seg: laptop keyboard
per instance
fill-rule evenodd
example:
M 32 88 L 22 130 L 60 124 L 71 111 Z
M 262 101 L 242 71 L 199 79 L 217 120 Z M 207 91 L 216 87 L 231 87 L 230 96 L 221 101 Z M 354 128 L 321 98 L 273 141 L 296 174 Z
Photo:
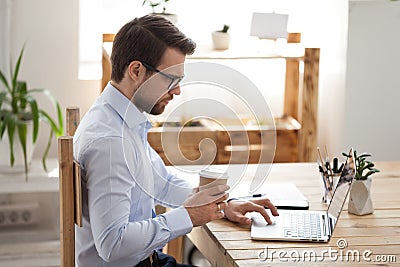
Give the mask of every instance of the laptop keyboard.
M 284 233 L 285 237 L 294 237 L 315 238 L 321 238 L 321 226 L 320 228 L 321 215 L 317 213 L 292 213 L 286 215 L 284 221 Z

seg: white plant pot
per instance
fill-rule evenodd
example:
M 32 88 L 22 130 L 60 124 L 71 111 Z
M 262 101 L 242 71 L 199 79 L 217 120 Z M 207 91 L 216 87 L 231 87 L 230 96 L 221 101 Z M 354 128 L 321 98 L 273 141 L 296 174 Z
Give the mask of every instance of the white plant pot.
M 0 140 L 0 149 L 1 153 L 0 158 L 0 173 L 24 173 L 25 169 L 24 159 L 22 146 L 21 146 L 18 134 L 18 130 L 15 128 L 14 137 L 14 155 L 15 161 L 13 166 L 11 166 L 10 161 L 10 153 L 9 140 L 7 130 L 4 134 L 2 140 Z M 26 141 L 27 153 L 27 161 L 29 166 L 32 160 L 33 153 L 34 149 L 34 145 L 32 140 L 33 130 L 33 124 L 31 121 L 27 123 L 27 137 Z
M 213 45 L 215 50 L 225 50 L 229 48 L 230 42 L 230 36 L 229 34 L 224 32 L 215 31 L 213 32 L 212 33 L 212 37 Z
M 374 211 L 373 205 L 370 192 L 371 190 L 372 179 L 369 177 L 365 180 L 354 180 L 350 192 L 350 196 L 348 206 L 348 212 L 352 214 L 359 215 L 363 215 L 372 214 Z

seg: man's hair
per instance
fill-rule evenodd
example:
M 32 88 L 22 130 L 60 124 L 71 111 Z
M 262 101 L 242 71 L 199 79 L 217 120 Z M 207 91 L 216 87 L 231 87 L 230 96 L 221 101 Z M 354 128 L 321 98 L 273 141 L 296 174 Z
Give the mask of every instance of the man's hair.
M 177 49 L 185 55 L 190 55 L 194 53 L 196 45 L 191 39 L 186 37 L 181 31 L 168 20 L 161 16 L 153 15 L 148 15 L 134 19 L 123 26 L 116 35 L 113 44 L 111 58 L 112 70 L 111 79 L 119 83 L 123 78 L 126 69 L 132 61 L 137 60 L 142 61 L 152 66 L 157 66 L 160 62 L 162 56 L 168 47 Z

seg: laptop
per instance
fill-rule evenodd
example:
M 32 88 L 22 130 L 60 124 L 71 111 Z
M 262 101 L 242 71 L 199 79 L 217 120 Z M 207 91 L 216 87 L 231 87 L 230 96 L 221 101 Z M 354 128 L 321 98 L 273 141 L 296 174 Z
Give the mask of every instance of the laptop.
M 355 175 L 355 167 L 353 149 L 349 152 L 350 157 L 348 157 L 338 181 L 330 204 L 327 211 L 293 210 L 278 210 L 280 216 L 273 217 L 268 209 L 267 211 L 273 221 L 272 225 L 267 224 L 264 218 L 258 213 L 253 212 L 251 215 L 252 219 L 251 234 L 251 238 L 257 240 L 271 240 L 294 241 L 327 242 L 330 240 L 342 210 Z

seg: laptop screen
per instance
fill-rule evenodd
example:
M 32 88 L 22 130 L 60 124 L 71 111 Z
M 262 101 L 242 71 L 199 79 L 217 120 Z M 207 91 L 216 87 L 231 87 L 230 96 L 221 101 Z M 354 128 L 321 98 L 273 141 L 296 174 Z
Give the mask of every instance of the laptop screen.
M 328 208 L 328 216 L 330 220 L 330 227 L 332 231 L 335 226 L 339 216 L 344 204 L 349 191 L 353 180 L 355 176 L 355 167 L 353 150 L 351 149 L 349 153 L 350 157 L 348 157 L 344 166 L 336 187 L 335 191 L 330 204 Z

